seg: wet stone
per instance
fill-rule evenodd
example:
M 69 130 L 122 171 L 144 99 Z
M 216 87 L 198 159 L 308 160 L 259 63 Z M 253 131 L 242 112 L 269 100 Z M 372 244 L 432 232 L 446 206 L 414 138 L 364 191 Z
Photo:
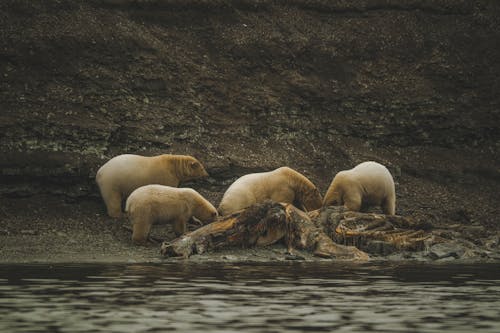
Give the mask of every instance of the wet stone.
M 455 242 L 449 242 L 447 243 L 441 243 L 433 245 L 429 250 L 428 255 L 431 259 L 435 260 L 450 257 L 452 257 L 456 259 L 460 258 L 465 254 L 466 250 L 462 245 Z
M 363 249 L 364 251 L 369 253 L 372 254 L 386 256 L 391 254 L 397 251 L 396 247 L 392 244 L 387 242 L 381 241 L 369 241 Z
M 300 260 L 305 260 L 305 257 L 299 255 L 293 254 L 285 254 L 285 260 L 295 260 L 293 261 Z

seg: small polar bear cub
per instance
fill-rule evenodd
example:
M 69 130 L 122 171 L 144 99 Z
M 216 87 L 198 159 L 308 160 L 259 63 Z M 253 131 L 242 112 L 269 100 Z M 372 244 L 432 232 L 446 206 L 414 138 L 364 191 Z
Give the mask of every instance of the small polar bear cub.
M 133 232 L 132 237 L 132 241 L 136 244 L 145 244 L 147 240 L 151 227 L 155 223 L 165 222 L 169 223 L 173 223 L 174 232 L 179 236 L 186 232 L 186 223 L 194 216 L 204 223 L 212 222 L 218 215 L 215 207 L 195 190 L 190 188 L 178 188 L 154 184 L 140 187 L 131 193 L 126 202 L 126 206 L 125 210 L 132 225 Z
M 366 206 L 381 206 L 384 214 L 395 215 L 396 203 L 395 187 L 392 175 L 386 167 L 376 162 L 369 161 L 361 163 L 352 169 L 338 172 L 334 178 L 325 195 L 323 202 L 323 206 L 336 205 L 344 205 L 348 210 L 359 211 Z

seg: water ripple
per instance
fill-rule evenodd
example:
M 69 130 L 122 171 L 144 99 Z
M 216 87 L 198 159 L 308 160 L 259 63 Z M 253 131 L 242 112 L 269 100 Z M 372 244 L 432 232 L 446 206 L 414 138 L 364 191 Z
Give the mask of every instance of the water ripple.
M 500 325 L 500 273 L 496 265 L 471 265 L 451 266 L 370 264 L 366 265 L 300 264 L 265 265 L 191 264 L 175 264 L 165 265 L 58 265 L 47 267 L 40 265 L 28 265 L 0 266 L 0 332 L 44 332 L 48 331 L 69 332 L 163 332 L 167 331 L 186 332 L 200 331 L 209 332 L 296 332 L 300 331 L 351 332 L 395 332 L 408 331 L 431 332 L 469 332 L 475 330 L 483 332 L 498 332 Z

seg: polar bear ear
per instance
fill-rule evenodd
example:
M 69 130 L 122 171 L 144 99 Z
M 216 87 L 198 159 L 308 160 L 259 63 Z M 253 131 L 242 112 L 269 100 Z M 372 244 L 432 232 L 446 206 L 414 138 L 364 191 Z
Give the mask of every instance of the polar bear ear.
M 194 169 L 199 169 L 200 165 L 200 163 L 196 161 L 194 161 L 190 163 L 191 168 Z

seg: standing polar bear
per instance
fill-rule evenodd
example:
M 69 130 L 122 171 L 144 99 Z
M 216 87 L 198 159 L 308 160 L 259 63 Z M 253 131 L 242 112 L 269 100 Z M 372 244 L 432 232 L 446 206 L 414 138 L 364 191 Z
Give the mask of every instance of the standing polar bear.
M 168 222 L 173 224 L 175 234 L 179 236 L 186 232 L 186 225 L 189 219 L 194 216 L 204 223 L 208 223 L 215 219 L 217 215 L 217 211 L 215 207 L 196 191 L 190 188 L 178 188 L 160 185 L 147 185 L 139 188 L 131 193 L 126 202 L 126 212 L 132 224 L 133 230 L 132 239 L 135 244 L 142 244 L 146 243 L 152 224 L 156 222 Z
M 395 187 L 392 176 L 386 167 L 376 162 L 368 161 L 360 164 L 352 169 L 338 172 L 334 178 L 324 197 L 323 206 L 334 205 L 344 205 L 348 210 L 359 211 L 366 206 L 381 206 L 384 214 L 395 215 L 396 202 Z
M 120 218 L 122 215 L 122 202 L 138 187 L 150 184 L 157 184 L 177 187 L 180 182 L 186 181 L 208 176 L 208 174 L 203 166 L 198 160 L 191 156 L 166 154 L 150 157 L 129 154 L 125 154 L 114 157 L 102 166 L 98 171 L 96 175 L 96 181 L 99 187 L 103 199 L 107 208 L 108 215 L 114 218 Z
M 278 202 L 290 203 L 296 205 L 297 207 L 308 211 L 317 209 L 321 207 L 322 201 L 321 195 L 314 184 L 304 176 L 298 172 L 288 167 L 282 167 L 272 171 L 267 172 L 248 174 L 241 177 L 234 182 L 227 190 L 224 195 L 218 208 L 220 215 L 227 215 L 247 207 L 255 203 L 262 202 L 268 199 Z

